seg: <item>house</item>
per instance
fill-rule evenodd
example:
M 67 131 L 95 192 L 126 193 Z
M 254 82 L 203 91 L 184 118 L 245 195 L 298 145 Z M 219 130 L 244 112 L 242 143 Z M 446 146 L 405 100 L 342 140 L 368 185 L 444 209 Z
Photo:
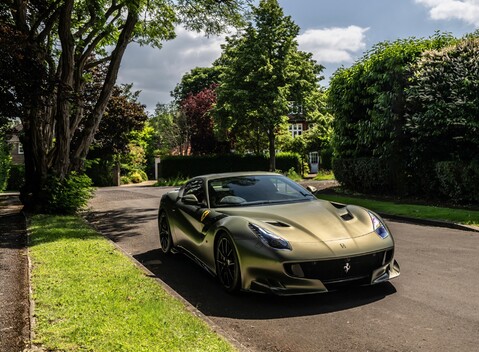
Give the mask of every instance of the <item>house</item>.
M 313 123 L 306 120 L 303 113 L 302 105 L 291 102 L 290 105 L 290 112 L 288 115 L 288 129 L 290 134 L 294 138 L 301 136 L 304 132 L 313 127 Z M 320 160 L 318 151 L 310 151 L 308 154 L 308 162 L 310 170 L 310 173 L 317 173 L 319 168 L 319 164 Z
M 12 136 L 8 142 L 12 147 L 11 151 L 12 161 L 13 164 L 24 164 L 24 155 L 23 146 L 21 142 L 20 143 L 19 134 L 20 134 L 22 130 L 22 126 L 21 124 L 17 124 L 14 128 L 14 130 Z

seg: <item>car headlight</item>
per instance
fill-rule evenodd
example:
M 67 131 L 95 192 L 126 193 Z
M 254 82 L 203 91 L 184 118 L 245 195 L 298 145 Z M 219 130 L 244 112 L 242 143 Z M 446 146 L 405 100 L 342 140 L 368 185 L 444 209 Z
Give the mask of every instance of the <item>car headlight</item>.
M 261 227 L 255 224 L 249 223 L 249 227 L 255 235 L 257 235 L 260 240 L 266 245 L 275 249 L 283 249 L 290 250 L 292 249 L 290 243 L 284 239 Z
M 370 212 L 368 212 L 371 218 L 373 226 L 373 231 L 377 233 L 377 235 L 383 239 L 387 238 L 389 236 L 389 232 L 383 222 L 374 214 Z

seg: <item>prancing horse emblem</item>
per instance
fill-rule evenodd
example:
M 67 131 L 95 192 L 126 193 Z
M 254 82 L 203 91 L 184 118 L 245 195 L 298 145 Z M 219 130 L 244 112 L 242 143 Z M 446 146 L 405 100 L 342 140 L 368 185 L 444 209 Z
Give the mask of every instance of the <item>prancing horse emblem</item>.
M 348 272 L 351 268 L 350 264 L 348 261 L 344 266 L 343 268 L 346 274 L 348 273 Z

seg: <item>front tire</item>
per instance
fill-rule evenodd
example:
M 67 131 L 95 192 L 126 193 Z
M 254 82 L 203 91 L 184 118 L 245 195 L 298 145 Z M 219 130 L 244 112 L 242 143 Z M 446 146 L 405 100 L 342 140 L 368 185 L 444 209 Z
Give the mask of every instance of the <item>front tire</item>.
M 159 237 L 160 241 L 161 249 L 164 254 L 168 254 L 172 252 L 173 246 L 173 241 L 169 224 L 168 218 L 165 212 L 161 212 L 158 224 L 159 224 Z
M 216 244 L 215 257 L 217 277 L 225 290 L 230 293 L 238 291 L 240 287 L 241 277 L 238 257 L 233 243 L 229 236 L 225 234 L 221 234 Z

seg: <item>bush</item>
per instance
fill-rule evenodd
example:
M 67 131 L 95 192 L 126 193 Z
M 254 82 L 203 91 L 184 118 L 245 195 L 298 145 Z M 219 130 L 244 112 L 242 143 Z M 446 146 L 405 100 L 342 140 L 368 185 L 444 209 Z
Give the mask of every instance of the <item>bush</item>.
M 383 162 L 376 158 L 358 158 L 356 159 L 335 159 L 333 163 L 333 171 L 337 181 L 344 187 L 349 190 L 364 193 L 378 193 L 390 191 L 394 188 L 391 183 L 391 176 Z
M 25 166 L 20 164 L 12 164 L 10 170 L 10 172 L 6 189 L 9 190 L 19 191 L 24 184 L 25 180 Z
M 106 159 L 96 159 L 92 160 L 88 160 L 87 165 L 86 173 L 88 177 L 92 180 L 93 184 L 98 187 L 103 187 L 110 186 L 114 185 L 113 180 L 113 169 L 116 163 L 112 160 Z
M 88 176 L 82 175 L 72 172 L 64 180 L 60 180 L 57 176 L 49 176 L 45 187 L 42 191 L 44 199 L 42 212 L 56 214 L 71 214 L 75 213 L 83 208 L 87 205 L 88 201 L 93 195 L 92 181 Z
M 479 162 L 475 161 L 468 163 L 457 161 L 444 161 L 436 163 L 435 169 L 437 178 L 439 182 L 439 191 L 453 202 L 479 202 Z
M 147 174 L 142 170 L 136 169 L 134 170 L 132 170 L 128 175 L 129 180 L 133 183 L 140 183 L 148 180 Z
M 327 147 L 329 148 L 322 149 L 320 153 L 320 158 L 321 162 L 320 164 L 322 169 L 327 170 L 332 170 L 332 164 L 333 150 L 331 147 Z
M 296 172 L 294 168 L 290 168 L 285 174 L 287 177 L 294 181 L 301 181 L 302 179 L 302 177 Z
M 265 171 L 269 169 L 269 160 L 267 156 L 259 155 L 241 155 L 231 154 L 233 155 L 209 156 L 169 156 L 162 158 L 160 166 L 160 177 L 165 179 L 182 178 L 187 178 L 203 174 L 227 172 L 242 171 Z M 301 167 L 299 155 L 292 153 L 278 153 L 276 160 L 277 169 L 284 171 L 293 167 L 296 172 L 300 173 Z
M 121 176 L 120 179 L 120 183 L 123 184 L 130 184 L 131 182 L 130 178 L 127 176 Z

